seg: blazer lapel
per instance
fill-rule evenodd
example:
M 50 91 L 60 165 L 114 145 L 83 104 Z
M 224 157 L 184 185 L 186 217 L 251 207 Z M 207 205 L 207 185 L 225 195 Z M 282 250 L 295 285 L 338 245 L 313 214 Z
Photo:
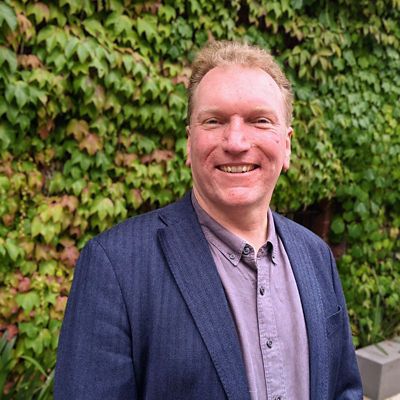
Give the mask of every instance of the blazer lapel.
M 166 209 L 166 213 L 161 218 L 168 226 L 159 230 L 158 237 L 170 269 L 182 295 L 187 304 L 210 355 L 228 398 L 229 399 L 250 399 L 245 371 L 240 346 L 235 327 L 218 273 L 209 248 L 191 204 L 190 196 L 186 196 L 182 201 Z
M 326 323 L 321 293 L 315 271 L 319 266 L 314 263 L 309 252 L 304 236 L 296 234 L 285 219 L 274 213 L 274 221 L 279 236 L 283 243 L 292 267 L 302 304 L 307 330 L 309 349 L 310 377 L 310 400 L 319 400 L 328 398 L 327 374 L 328 356 L 327 344 Z

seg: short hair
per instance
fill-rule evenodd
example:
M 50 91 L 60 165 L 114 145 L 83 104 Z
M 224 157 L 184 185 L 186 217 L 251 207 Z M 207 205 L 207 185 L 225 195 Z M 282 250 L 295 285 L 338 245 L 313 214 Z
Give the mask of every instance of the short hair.
M 192 65 L 192 73 L 189 81 L 188 90 L 188 104 L 187 123 L 190 124 L 190 120 L 193 109 L 193 98 L 196 89 L 203 77 L 212 69 L 219 66 L 234 65 L 241 65 L 249 67 L 256 67 L 260 68 L 269 74 L 277 84 L 281 91 L 283 96 L 285 107 L 285 121 L 289 127 L 292 119 L 293 105 L 293 94 L 291 85 L 280 67 L 269 52 L 259 47 L 234 41 L 211 41 L 198 53 Z

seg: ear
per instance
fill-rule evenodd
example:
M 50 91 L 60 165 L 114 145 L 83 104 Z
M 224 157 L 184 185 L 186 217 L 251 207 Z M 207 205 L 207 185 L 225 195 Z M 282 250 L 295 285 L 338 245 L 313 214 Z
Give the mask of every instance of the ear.
M 191 150 L 190 152 L 191 146 L 191 145 L 190 127 L 186 125 L 187 142 L 186 147 L 187 155 L 186 160 L 186 164 L 189 168 L 191 165 Z
M 291 149 L 291 138 L 294 132 L 292 127 L 288 127 L 286 132 L 285 141 L 284 159 L 283 164 L 283 170 L 286 171 L 288 170 L 290 165 Z

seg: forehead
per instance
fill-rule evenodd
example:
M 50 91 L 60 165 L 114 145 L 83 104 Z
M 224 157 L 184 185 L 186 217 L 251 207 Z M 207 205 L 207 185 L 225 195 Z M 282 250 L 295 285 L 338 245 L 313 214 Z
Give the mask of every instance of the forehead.
M 196 89 L 193 96 L 193 112 L 199 112 L 204 107 L 226 107 L 233 110 L 245 107 L 263 107 L 272 108 L 278 113 L 283 115 L 284 111 L 284 102 L 281 90 L 272 77 L 266 72 L 260 68 L 238 65 L 217 66 L 206 73 L 202 79 Z

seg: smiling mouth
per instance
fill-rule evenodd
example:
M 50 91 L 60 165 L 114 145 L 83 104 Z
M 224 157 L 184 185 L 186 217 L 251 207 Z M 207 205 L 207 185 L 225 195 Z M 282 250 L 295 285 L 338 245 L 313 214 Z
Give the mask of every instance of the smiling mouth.
M 244 165 L 223 165 L 216 167 L 220 170 L 227 173 L 244 173 L 249 172 L 257 168 L 258 168 L 258 166 L 253 164 L 246 164 Z

